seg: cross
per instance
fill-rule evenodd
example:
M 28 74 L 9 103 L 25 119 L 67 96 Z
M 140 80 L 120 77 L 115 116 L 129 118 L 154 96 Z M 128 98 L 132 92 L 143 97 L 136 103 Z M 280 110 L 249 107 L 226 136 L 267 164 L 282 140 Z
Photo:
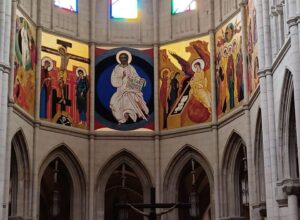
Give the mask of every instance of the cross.
M 57 94 L 56 90 L 53 90 L 52 107 L 52 117 L 54 117 L 56 113 L 56 104 L 59 104 L 60 106 L 60 108 L 61 112 L 66 110 L 66 106 L 71 106 L 72 104 L 70 99 L 68 99 L 68 93 L 65 93 L 66 88 L 64 88 L 64 94 L 65 92 L 64 99 L 62 98 L 64 97 L 58 97 Z
M 118 208 L 131 208 L 136 212 L 140 214 L 144 215 L 148 217 L 148 220 L 155 220 L 159 219 L 160 216 L 167 213 L 171 211 L 175 208 L 191 208 L 191 204 L 189 203 L 155 203 L 155 189 L 156 188 L 152 187 L 150 193 L 150 204 L 139 203 L 125 204 L 116 204 L 115 207 Z M 150 208 L 150 210 L 149 214 L 146 214 L 139 210 L 137 209 L 140 208 Z M 163 208 L 167 209 L 167 210 L 160 213 L 156 213 L 156 209 L 159 208 Z

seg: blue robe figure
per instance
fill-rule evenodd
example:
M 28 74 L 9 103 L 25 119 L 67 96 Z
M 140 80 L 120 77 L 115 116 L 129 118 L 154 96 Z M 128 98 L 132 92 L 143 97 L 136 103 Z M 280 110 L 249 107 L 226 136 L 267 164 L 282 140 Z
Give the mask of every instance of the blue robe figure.
M 84 75 L 82 70 L 78 70 L 78 74 L 79 76 L 76 82 L 77 87 L 76 94 L 76 99 L 77 101 L 76 106 L 79 112 L 80 120 L 79 124 L 86 123 L 87 117 L 86 119 L 87 105 L 87 93 L 89 88 L 87 79 Z

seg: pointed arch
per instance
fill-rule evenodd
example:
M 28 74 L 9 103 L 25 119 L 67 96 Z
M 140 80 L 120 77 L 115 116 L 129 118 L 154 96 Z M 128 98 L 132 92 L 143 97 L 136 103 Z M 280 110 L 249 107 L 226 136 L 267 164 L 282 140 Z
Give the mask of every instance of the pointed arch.
M 9 216 L 20 216 L 25 217 L 29 216 L 30 192 L 30 163 L 28 151 L 27 142 L 24 133 L 21 128 L 13 137 L 11 143 L 11 168 L 10 175 L 11 193 L 10 197 L 11 202 L 10 207 Z
M 87 213 L 86 211 L 88 208 L 86 196 L 87 192 L 86 180 L 86 176 L 79 161 L 74 154 L 67 145 L 61 144 L 51 152 L 47 156 L 42 163 L 39 170 L 39 185 L 38 193 L 40 192 L 40 188 L 42 177 L 46 169 L 50 164 L 52 162 L 57 159 L 61 160 L 68 171 L 71 177 L 72 189 L 71 196 L 72 200 L 71 207 L 71 219 L 78 220 L 85 220 L 87 217 Z
M 241 195 L 239 187 L 239 180 L 240 182 L 239 172 L 241 168 L 240 166 L 242 162 L 243 158 L 242 154 L 246 155 L 245 148 L 246 147 L 245 143 L 241 137 L 236 131 L 232 131 L 227 142 L 221 163 L 221 191 L 220 198 L 223 205 L 221 208 L 221 213 L 223 217 L 232 216 L 241 216 L 240 197 Z
M 192 160 L 198 163 L 203 169 L 208 179 L 210 190 L 210 198 L 211 204 L 212 218 L 213 220 L 215 215 L 214 212 L 214 191 L 213 174 L 212 169 L 207 159 L 195 148 L 189 145 L 184 145 L 176 154 L 171 160 L 168 165 L 164 175 L 163 184 L 163 201 L 171 203 L 178 201 L 178 190 L 182 173 L 182 171 L 187 164 Z M 176 212 L 172 212 L 168 214 L 168 219 L 178 219 L 177 217 L 178 213 Z
M 131 152 L 123 148 L 122 150 L 113 155 L 105 164 L 105 166 L 98 172 L 97 179 L 95 187 L 96 195 L 96 201 L 95 206 L 96 214 L 95 212 L 96 219 L 104 219 L 104 214 L 103 210 L 105 210 L 104 204 L 105 200 L 105 191 L 107 183 L 110 177 L 117 168 L 123 164 L 124 164 L 131 168 L 136 174 L 141 183 L 144 197 L 144 202 L 150 202 L 150 190 L 153 185 L 151 176 L 144 165 L 138 157 Z
M 256 198 L 255 199 L 255 208 L 259 209 L 258 213 L 265 213 L 266 209 L 266 197 L 265 182 L 264 161 L 263 137 L 262 130 L 262 121 L 261 110 L 259 107 L 258 111 L 256 123 L 255 135 L 254 144 L 254 172 L 255 194 Z
M 279 162 L 283 170 L 280 170 L 279 177 L 281 179 L 290 178 L 294 178 L 299 177 L 297 150 L 296 130 L 295 119 L 294 89 L 293 82 L 293 77 L 291 72 L 287 69 L 285 72 L 280 103 L 279 120 L 279 150 L 280 148 L 279 157 Z

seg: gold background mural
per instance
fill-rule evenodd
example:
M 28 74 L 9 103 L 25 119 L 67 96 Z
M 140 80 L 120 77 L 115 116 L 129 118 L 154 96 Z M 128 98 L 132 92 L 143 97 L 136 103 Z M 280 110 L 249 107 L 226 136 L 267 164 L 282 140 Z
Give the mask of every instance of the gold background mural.
M 165 45 L 160 47 L 159 61 L 160 95 L 159 93 L 160 105 L 160 129 L 169 129 L 182 127 L 207 122 L 211 120 L 211 87 L 210 64 L 209 37 L 207 36 L 202 37 Z
M 35 84 L 36 62 L 37 62 L 36 57 L 37 52 L 36 49 L 36 29 L 22 14 L 18 9 L 16 13 L 15 47 L 14 70 L 14 98 L 16 103 L 32 116 L 34 115 L 35 93 Z
M 259 68 L 258 55 L 258 41 L 257 30 L 256 13 L 256 9 L 255 9 L 253 0 L 249 0 L 248 2 L 248 6 L 247 11 L 248 11 L 247 24 L 248 29 L 247 30 L 247 34 L 248 40 L 247 44 L 248 48 L 247 62 L 248 66 L 247 74 L 248 86 L 248 91 L 250 95 L 254 92 L 258 85 L 259 81 L 257 73 Z
M 242 41 L 241 32 L 241 15 L 240 13 L 237 15 L 228 22 L 221 27 L 216 33 L 215 39 L 216 49 L 216 76 L 217 98 L 217 113 L 219 117 L 224 114 L 239 106 L 244 98 L 243 70 L 243 59 L 241 45 Z
M 41 76 L 41 89 L 40 118 L 59 124 L 88 129 L 89 113 L 89 50 L 88 45 L 69 39 L 42 32 L 42 50 L 41 55 L 42 59 Z

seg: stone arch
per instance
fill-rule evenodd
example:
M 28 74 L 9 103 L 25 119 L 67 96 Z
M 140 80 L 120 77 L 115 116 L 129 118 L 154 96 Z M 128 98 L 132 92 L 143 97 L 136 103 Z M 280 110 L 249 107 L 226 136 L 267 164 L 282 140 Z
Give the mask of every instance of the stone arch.
M 150 175 L 145 166 L 138 157 L 131 152 L 125 149 L 124 149 L 113 155 L 106 163 L 104 167 L 99 170 L 95 187 L 96 196 L 95 211 L 95 219 L 104 219 L 105 201 L 105 191 L 107 183 L 110 177 L 115 170 L 120 166 L 124 164 L 130 167 L 136 174 L 140 181 L 142 186 L 144 202 L 150 202 L 150 190 L 153 185 Z
M 241 195 L 239 185 L 240 178 L 239 177 L 239 172 L 241 168 L 240 164 L 241 164 L 242 160 L 241 155 L 243 152 L 246 156 L 245 147 L 246 147 L 245 143 L 241 137 L 236 131 L 232 131 L 226 144 L 225 150 L 221 162 L 221 176 L 220 189 L 221 187 L 220 197 L 222 206 L 221 207 L 221 215 L 224 217 L 230 217 L 237 218 L 241 217 L 242 209 L 241 211 L 240 203 L 241 199 L 240 198 Z
M 69 148 L 66 144 L 61 144 L 52 151 L 47 156 L 43 161 L 40 167 L 38 176 L 39 180 L 38 189 L 38 194 L 40 194 L 40 189 L 42 177 L 46 169 L 50 164 L 52 162 L 57 159 L 61 160 L 69 173 L 71 177 L 71 181 L 72 187 L 71 194 L 72 202 L 70 206 L 70 218 L 76 220 L 86 220 L 88 212 L 87 214 L 88 207 L 86 195 L 87 193 L 86 176 L 78 159 L 75 155 Z M 39 209 L 38 212 L 39 214 Z
M 255 135 L 254 140 L 254 172 L 255 194 L 256 198 L 255 199 L 255 204 L 253 208 L 259 210 L 257 211 L 261 214 L 259 215 L 264 215 L 266 210 L 266 199 L 265 182 L 264 161 L 264 156 L 262 126 L 262 121 L 261 110 L 259 107 L 258 111 L 256 123 Z
M 286 70 L 284 79 L 283 83 L 281 99 L 280 103 L 279 122 L 279 135 L 278 139 L 279 145 L 279 163 L 282 168 L 279 173 L 279 179 L 299 178 L 298 158 L 296 134 L 295 113 L 294 95 L 293 78 L 292 73 L 288 70 Z
M 210 196 L 212 215 L 211 219 L 214 219 L 215 215 L 214 208 L 214 185 L 213 174 L 212 169 L 207 159 L 195 148 L 189 145 L 185 145 L 176 154 L 169 163 L 165 172 L 163 182 L 163 201 L 169 203 L 173 203 L 178 201 L 178 189 L 179 185 L 180 177 L 182 170 L 190 160 L 191 162 L 192 158 L 195 162 L 199 163 L 207 175 L 210 188 Z M 178 212 L 173 211 L 167 215 L 167 219 L 178 219 Z
M 29 216 L 30 204 L 30 175 L 31 177 L 30 170 L 30 163 L 26 139 L 24 133 L 22 129 L 16 132 L 16 133 L 12 139 L 11 144 L 11 166 L 10 177 L 11 187 L 10 191 L 11 191 L 10 199 L 11 201 L 9 209 L 9 217 L 21 217 L 25 218 Z

